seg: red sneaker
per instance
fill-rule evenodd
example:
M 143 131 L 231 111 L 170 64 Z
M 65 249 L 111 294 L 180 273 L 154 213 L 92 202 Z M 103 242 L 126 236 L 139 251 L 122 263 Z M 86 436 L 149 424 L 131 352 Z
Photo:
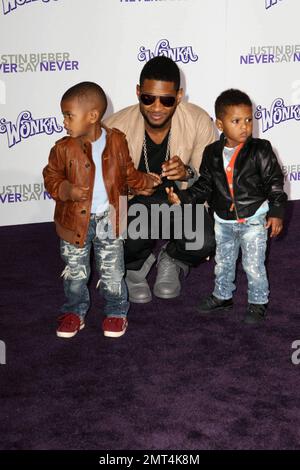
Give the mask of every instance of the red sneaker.
M 56 331 L 57 336 L 60 337 L 66 338 L 70 338 L 76 335 L 78 331 L 84 328 L 85 324 L 83 320 L 76 314 L 72 313 L 66 313 L 58 318 L 59 323 L 60 323 Z
M 103 320 L 102 327 L 104 332 L 104 336 L 111 337 L 119 337 L 125 334 L 128 324 L 127 318 L 121 317 L 107 317 Z

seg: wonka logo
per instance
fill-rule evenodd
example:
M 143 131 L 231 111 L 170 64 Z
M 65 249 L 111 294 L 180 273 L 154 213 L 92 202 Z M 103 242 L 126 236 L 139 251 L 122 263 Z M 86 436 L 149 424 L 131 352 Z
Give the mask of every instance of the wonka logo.
M 38 1 L 42 1 L 44 3 L 49 3 L 50 0 L 2 0 L 3 11 L 4 15 L 10 13 L 18 7 L 21 6 Z M 58 0 L 54 0 L 52 1 L 56 1 Z
M 275 125 L 279 124 L 288 120 L 294 119 L 299 122 L 300 118 L 300 105 L 298 104 L 289 106 L 285 106 L 283 98 L 276 98 L 273 102 L 269 111 L 261 106 L 262 105 L 257 106 L 256 110 L 254 114 L 255 118 L 262 121 L 262 132 L 265 132 L 271 128 Z
M 170 47 L 169 41 L 166 39 L 161 39 L 157 44 L 153 52 L 149 49 L 147 49 L 143 46 L 139 48 L 138 61 L 148 61 L 152 58 L 158 56 L 165 56 L 172 59 L 173 61 L 178 62 L 187 63 L 191 61 L 194 62 L 198 60 L 198 56 L 193 52 L 192 46 L 187 46 L 173 47 L 175 48 Z
M 9 148 L 21 142 L 21 140 L 26 139 L 35 135 L 44 133 L 50 135 L 55 132 L 59 133 L 63 131 L 63 127 L 58 124 L 55 117 L 51 117 L 35 119 L 32 118 L 32 114 L 28 111 L 22 111 L 17 118 L 16 125 L 4 118 L 0 119 L 0 133 L 7 134 L 8 144 Z
M 278 3 L 283 0 L 265 0 L 265 8 L 268 9 L 271 7 L 273 7 L 273 6 L 278 4 Z

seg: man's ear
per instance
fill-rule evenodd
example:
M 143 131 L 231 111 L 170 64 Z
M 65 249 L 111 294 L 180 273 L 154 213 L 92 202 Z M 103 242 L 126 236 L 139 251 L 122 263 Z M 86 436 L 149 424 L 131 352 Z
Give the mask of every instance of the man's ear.
M 141 85 L 137 85 L 136 88 L 136 94 L 139 100 L 139 98 L 141 93 L 140 86 Z
M 180 88 L 177 93 L 177 98 L 176 96 L 177 102 L 177 106 L 180 103 L 184 95 L 184 93 L 183 88 Z
M 100 121 L 100 114 L 98 110 L 97 109 L 93 109 L 91 110 L 90 110 L 89 114 L 91 123 L 93 124 Z
M 216 122 L 216 126 L 220 132 L 223 132 L 223 125 L 221 120 L 220 119 L 216 119 L 215 124 Z

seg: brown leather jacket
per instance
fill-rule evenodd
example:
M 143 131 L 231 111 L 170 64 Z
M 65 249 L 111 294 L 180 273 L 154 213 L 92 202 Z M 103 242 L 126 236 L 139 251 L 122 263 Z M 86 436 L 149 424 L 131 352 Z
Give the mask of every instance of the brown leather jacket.
M 83 247 L 87 234 L 93 193 L 95 173 L 95 167 L 92 157 L 91 143 L 81 138 L 64 137 L 57 142 L 50 152 L 48 164 L 43 171 L 46 190 L 56 202 L 54 218 L 57 233 L 59 237 L 79 247 Z M 127 207 L 125 203 L 129 188 L 140 190 L 152 187 L 152 181 L 148 175 L 136 170 L 130 157 L 125 134 L 116 129 L 109 129 L 102 125 L 107 132 L 106 145 L 102 154 L 102 169 L 105 186 L 110 204 L 116 211 L 111 218 L 116 236 L 123 232 Z M 89 196 L 86 201 L 74 202 L 70 199 L 70 189 L 72 185 L 76 185 L 89 188 Z M 125 197 L 119 199 L 120 195 Z

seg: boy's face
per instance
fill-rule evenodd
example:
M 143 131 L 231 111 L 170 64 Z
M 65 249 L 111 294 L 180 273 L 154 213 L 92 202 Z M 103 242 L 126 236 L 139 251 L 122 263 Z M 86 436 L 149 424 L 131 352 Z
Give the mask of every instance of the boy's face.
M 229 147 L 235 147 L 240 144 L 245 142 L 247 138 L 251 136 L 253 127 L 252 120 L 252 106 L 244 105 L 235 105 L 226 107 L 224 116 L 220 119 L 216 119 L 216 124 L 219 130 L 225 134 L 226 140 L 226 145 Z
M 95 112 L 90 110 L 87 103 L 81 102 L 76 98 L 71 99 L 66 99 L 61 102 L 61 109 L 64 119 L 63 121 L 64 127 L 69 135 L 74 138 L 79 137 L 88 137 L 92 136 L 94 128 L 95 121 L 94 116 Z

